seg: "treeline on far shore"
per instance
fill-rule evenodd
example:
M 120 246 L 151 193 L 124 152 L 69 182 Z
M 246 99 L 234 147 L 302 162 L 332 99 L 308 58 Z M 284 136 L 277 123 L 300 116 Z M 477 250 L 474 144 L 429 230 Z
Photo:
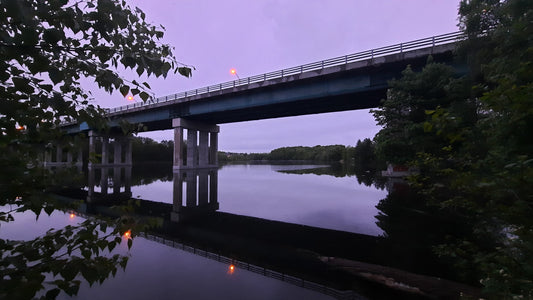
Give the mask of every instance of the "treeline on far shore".
M 379 170 L 385 169 L 385 164 L 377 159 L 375 152 L 375 145 L 373 141 L 367 138 L 363 140 L 358 140 L 355 146 L 333 145 L 308 147 L 304 146 L 284 147 L 275 149 L 268 153 L 237 153 L 218 151 L 218 159 L 220 163 L 233 162 L 239 162 L 262 161 L 268 162 L 279 161 L 307 161 L 329 163 L 340 163 L 348 167 L 353 167 L 359 172 L 375 172 Z M 150 138 L 144 137 L 134 137 L 132 143 L 132 154 L 134 162 L 164 162 L 173 160 L 173 151 L 174 145 L 173 141 L 167 141 L 157 142 Z
M 355 147 L 340 145 L 330 145 L 324 146 L 318 145 L 313 147 L 299 146 L 278 148 L 273 150 L 269 153 L 243 153 L 219 152 L 218 157 L 220 162 L 260 161 L 307 161 L 333 163 L 340 163 L 350 165 L 358 164 L 361 165 L 374 166 L 378 167 L 379 163 L 376 157 L 374 143 L 369 139 L 364 139 L 363 141 L 359 140 Z

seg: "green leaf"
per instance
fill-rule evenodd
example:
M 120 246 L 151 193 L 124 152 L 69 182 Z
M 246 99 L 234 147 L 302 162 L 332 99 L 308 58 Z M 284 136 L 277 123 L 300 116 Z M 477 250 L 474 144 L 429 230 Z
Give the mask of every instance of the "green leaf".
M 61 276 L 67 281 L 70 281 L 74 279 L 74 278 L 78 273 L 78 269 L 74 266 L 69 265 L 65 265 L 63 269 L 60 272 Z
M 105 233 L 107 229 L 107 223 L 103 222 L 101 223 L 100 224 L 100 230 Z
M 48 73 L 51 80 L 54 84 L 58 84 L 60 82 L 64 80 L 64 74 L 59 69 L 55 68 L 50 68 L 52 69 L 49 69 Z
M 123 270 L 125 270 L 128 260 L 128 258 L 127 257 L 123 257 L 121 261 L 119 261 L 119 265 L 121 266 Z
M 59 294 L 60 293 L 60 289 L 58 288 L 54 288 L 54 289 L 47 291 L 46 295 L 45 296 L 46 299 L 56 299 L 56 298 Z
M 30 85 L 30 80 L 22 77 L 13 77 L 12 79 L 16 89 L 24 93 L 31 94 L 34 92 L 34 88 Z
M 128 85 L 122 85 L 119 89 L 120 92 L 125 98 L 129 92 L 130 88 Z
M 185 67 L 179 67 L 178 69 L 178 73 L 188 78 L 192 77 L 192 72 L 191 68 Z
M 144 102 L 146 102 L 149 98 L 150 97 L 149 94 L 143 91 L 143 93 L 142 91 L 139 95 Z
M 136 88 L 135 88 L 131 89 L 132 96 L 133 94 L 134 96 L 140 93 L 140 90 Z
M 87 249 L 83 249 L 81 252 L 83 256 L 86 259 L 90 259 L 92 254 L 92 252 L 91 251 Z
M 109 242 L 107 248 L 108 246 L 108 248 L 110 252 L 115 248 L 117 244 L 113 241 L 111 242 Z
M 96 243 L 99 248 L 99 249 L 103 251 L 107 246 L 108 248 L 108 242 L 105 240 L 100 240 L 96 242 Z
M 51 92 L 53 88 L 53 86 L 49 84 L 40 84 L 39 87 L 44 90 L 48 92 Z
M 44 207 L 44 211 L 49 215 L 52 215 L 50 214 L 54 211 L 54 207 L 50 205 L 48 205 Z

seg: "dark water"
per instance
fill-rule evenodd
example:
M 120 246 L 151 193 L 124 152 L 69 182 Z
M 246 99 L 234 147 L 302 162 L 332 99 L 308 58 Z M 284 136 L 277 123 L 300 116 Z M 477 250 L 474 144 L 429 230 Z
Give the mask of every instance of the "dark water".
M 390 216 L 377 209 L 387 209 L 387 190 L 359 184 L 355 176 L 342 176 L 321 165 L 226 165 L 217 170 L 201 173 L 174 174 L 170 165 L 147 165 L 113 170 L 97 170 L 90 173 L 88 182 L 94 184 L 82 188 L 89 193 L 85 214 L 101 208 L 99 197 L 108 199 L 122 195 L 144 200 L 142 210 L 165 219 L 165 227 L 147 237 L 137 237 L 131 250 L 123 243 L 118 251 L 131 256 L 127 268 L 102 284 L 91 287 L 83 285 L 75 299 L 144 299 L 157 297 L 164 299 L 334 299 L 311 289 L 322 271 L 314 269 L 305 274 L 308 257 L 320 255 L 337 255 L 341 257 L 374 260 L 375 249 L 364 247 L 386 233 L 379 226 L 386 228 Z M 42 234 L 50 227 L 58 228 L 83 219 L 79 216 L 72 218 L 62 212 L 55 212 L 49 217 L 41 217 L 37 222 L 32 214 L 21 215 L 15 223 L 3 226 L 0 232 L 2 238 L 27 239 Z M 395 249 L 399 256 L 392 255 L 385 243 L 379 255 L 389 257 L 394 261 L 408 261 L 402 255 L 409 256 L 413 249 Z M 343 286 L 319 283 L 320 290 L 338 291 L 342 294 Z M 61 299 L 69 299 L 67 295 L 61 295 Z M 111 175 L 103 179 L 102 173 Z M 335 277 L 333 273 L 323 277 Z M 228 269 L 233 263 L 235 270 Z

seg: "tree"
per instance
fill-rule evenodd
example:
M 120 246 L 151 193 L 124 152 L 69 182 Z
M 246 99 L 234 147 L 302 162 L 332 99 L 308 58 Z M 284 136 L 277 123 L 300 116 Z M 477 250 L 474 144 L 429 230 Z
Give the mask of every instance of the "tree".
M 132 141 L 132 153 L 133 161 L 138 162 L 148 162 L 163 161 L 172 162 L 173 158 L 174 142 L 165 140 L 159 143 L 150 138 L 144 137 L 134 137 Z
M 381 152 L 392 161 L 400 159 L 420 168 L 420 175 L 412 178 L 411 186 L 424 196 L 428 205 L 438 206 L 444 213 L 454 213 L 469 219 L 472 235 L 449 237 L 447 242 L 434 247 L 438 254 L 454 261 L 457 268 L 473 271 L 489 295 L 500 298 L 533 297 L 533 222 L 531 218 L 533 211 L 533 143 L 529 134 L 533 131 L 533 39 L 533 2 L 525 0 L 463 0 L 459 8 L 461 28 L 468 37 L 457 53 L 468 61 L 470 73 L 466 78 L 458 79 L 448 76 L 439 76 L 443 81 L 436 81 L 428 74 L 409 74 L 393 84 L 388 100 L 410 100 L 413 93 L 423 92 L 418 106 L 424 110 L 417 122 L 401 121 L 402 117 L 411 116 L 412 107 L 389 114 L 388 103 L 375 115 L 385 128 L 375 139 Z M 423 93 L 440 86 L 439 82 L 446 82 L 441 89 L 444 93 L 435 98 Z M 412 153 L 398 151 L 401 155 L 386 150 L 398 143 L 403 149 L 412 149 Z M 398 86 L 402 93 L 395 97 Z M 424 106 L 433 103 L 437 105 Z
M 430 59 L 428 64 L 419 72 L 415 72 L 409 67 L 403 71 L 401 79 L 391 81 L 386 100 L 382 103 L 378 109 L 372 110 L 377 123 L 383 127 L 374 138 L 376 142 L 376 150 L 378 157 L 390 163 L 403 165 L 412 163 L 416 158 L 418 152 L 434 152 L 442 150 L 442 138 L 429 132 L 429 123 L 426 122 L 428 118 L 427 112 L 443 108 L 452 108 L 457 111 L 463 110 L 465 114 L 472 114 L 472 108 L 467 108 L 462 105 L 465 93 L 465 89 L 462 79 L 456 79 L 453 68 L 443 64 L 432 63 Z M 472 115 L 461 118 L 462 122 L 472 119 Z
M 47 191 L 50 177 L 40 167 L 40 157 L 50 140 L 72 139 L 63 135 L 58 126 L 64 120 L 85 121 L 94 128 L 105 128 L 101 109 L 90 102 L 90 94 L 80 83 L 84 78 L 93 79 L 100 88 L 110 93 L 117 90 L 124 95 L 130 93 L 146 100 L 150 97 L 148 84 L 122 78 L 117 71 L 120 67 L 133 69 L 139 75 L 165 77 L 171 70 L 188 77 L 192 69 L 177 62 L 169 45 L 158 43 L 164 34 L 163 28 L 145 22 L 145 14 L 138 8 L 132 9 L 123 1 L 114 0 L 82 1 L 52 0 L 1 0 L 0 5 L 0 160 L 0 206 L 10 205 L 13 209 L 0 213 L 0 222 L 13 221 L 17 214 L 32 210 L 38 217 L 42 210 L 49 214 L 54 210 L 61 207 Z M 126 258 L 118 256 L 103 256 L 102 251 L 111 251 L 120 240 L 120 235 L 136 225 L 128 218 L 120 218 L 110 230 L 107 223 L 88 220 L 79 226 L 50 231 L 44 236 L 31 241 L 12 241 L 0 240 L 0 298 L 27 299 L 41 296 L 54 299 L 61 290 L 70 295 L 75 294 L 79 286 L 79 274 L 91 283 L 103 280 L 116 272 L 118 266 L 125 266 Z M 46 285 L 42 284 L 47 276 L 54 278 Z
M 357 177 L 359 183 L 364 183 L 367 187 L 375 183 L 378 188 L 377 177 L 378 173 L 381 169 L 385 168 L 384 164 L 378 160 L 376 154 L 376 144 L 371 140 L 366 137 L 363 141 L 359 140 L 357 142 L 353 152 L 354 170 Z

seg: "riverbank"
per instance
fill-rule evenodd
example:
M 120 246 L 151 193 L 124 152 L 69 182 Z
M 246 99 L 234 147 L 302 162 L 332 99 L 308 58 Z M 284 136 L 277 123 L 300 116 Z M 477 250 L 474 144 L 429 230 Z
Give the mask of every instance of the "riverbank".
M 383 288 L 392 289 L 408 296 L 432 299 L 466 299 L 471 298 L 478 299 L 482 297 L 481 289 L 441 278 L 417 274 L 394 268 L 335 257 L 321 257 L 322 261 L 333 268 L 345 271 L 357 278 L 383 286 Z

